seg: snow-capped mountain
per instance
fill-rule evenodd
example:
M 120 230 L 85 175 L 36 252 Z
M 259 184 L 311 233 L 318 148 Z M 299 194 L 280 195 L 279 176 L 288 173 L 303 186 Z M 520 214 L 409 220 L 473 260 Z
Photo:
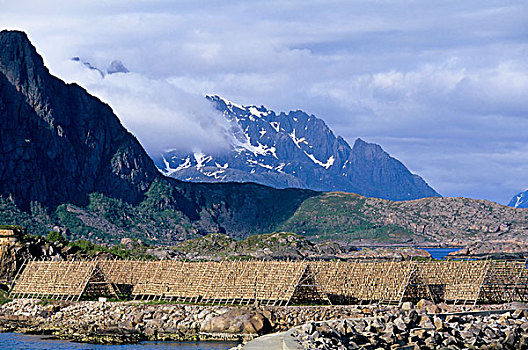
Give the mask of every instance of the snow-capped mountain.
M 353 192 L 368 196 L 397 200 L 403 200 L 440 195 L 421 178 L 411 173 L 403 164 L 386 153 L 380 146 L 357 139 L 352 148 L 342 137 L 336 137 L 323 121 L 300 110 L 277 114 L 263 106 L 242 106 L 217 96 L 208 96 L 208 98 L 223 115 L 229 125 L 229 134 L 231 141 L 231 151 L 205 154 L 201 152 L 185 153 L 175 150 L 167 151 L 155 160 L 157 166 L 165 174 L 185 181 L 204 182 L 255 182 L 278 188 L 294 187 L 325 191 L 340 191 Z
M 512 207 L 519 208 L 528 208 L 528 190 L 519 193 L 513 197 L 508 205 Z

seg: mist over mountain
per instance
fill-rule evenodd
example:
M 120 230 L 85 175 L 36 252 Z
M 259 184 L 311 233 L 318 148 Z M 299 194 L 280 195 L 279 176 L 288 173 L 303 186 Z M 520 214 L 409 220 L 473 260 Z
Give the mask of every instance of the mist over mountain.
M 146 155 L 138 141 L 123 127 L 110 108 L 75 84 L 66 84 L 50 74 L 43 61 L 24 33 L 19 32 L 3 31 L 0 36 L 0 118 L 2 125 L 0 132 L 1 159 L 0 194 L 11 196 L 21 208 L 29 208 L 32 202 L 46 203 L 51 206 L 66 202 L 82 204 L 87 203 L 87 193 L 98 192 L 136 203 L 155 178 L 159 176 L 150 158 Z
M 385 152 L 380 146 L 357 139 L 352 147 L 342 137 L 336 137 L 323 120 L 299 110 L 279 114 L 262 106 L 242 106 L 218 96 L 208 96 L 208 98 L 222 114 L 229 124 L 228 132 L 231 147 L 228 151 L 210 152 L 188 152 L 175 149 L 170 150 L 155 158 L 156 165 L 167 175 L 181 180 L 200 182 L 254 182 L 278 188 L 294 187 L 323 191 L 341 191 L 358 193 L 366 196 L 397 200 L 404 200 L 435 196 L 440 196 L 422 178 L 410 172 L 402 163 Z

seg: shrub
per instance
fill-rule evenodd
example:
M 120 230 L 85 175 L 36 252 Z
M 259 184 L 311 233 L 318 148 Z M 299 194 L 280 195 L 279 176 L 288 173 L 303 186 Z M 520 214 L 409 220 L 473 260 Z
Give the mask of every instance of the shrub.
M 50 231 L 47 236 L 47 240 L 51 242 L 62 243 L 67 243 L 67 240 L 63 237 L 61 233 L 56 231 Z

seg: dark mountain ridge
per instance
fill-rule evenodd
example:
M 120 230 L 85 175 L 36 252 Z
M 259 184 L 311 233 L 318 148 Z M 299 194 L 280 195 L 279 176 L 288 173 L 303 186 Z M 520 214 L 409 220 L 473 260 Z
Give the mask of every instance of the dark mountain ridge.
M 341 191 L 357 193 L 367 196 L 396 200 L 406 200 L 440 195 L 419 176 L 411 173 L 402 163 L 385 152 L 380 146 L 357 139 L 352 148 L 342 137 L 336 137 L 330 128 L 321 119 L 300 110 L 277 114 L 263 106 L 242 106 L 217 96 L 208 96 L 208 98 L 222 114 L 229 126 L 228 131 L 231 147 L 228 152 L 205 154 L 200 152 L 188 153 L 172 150 L 166 152 L 154 160 L 166 175 L 186 181 L 205 182 L 254 182 L 277 188 L 293 187 L 310 189 L 318 191 Z

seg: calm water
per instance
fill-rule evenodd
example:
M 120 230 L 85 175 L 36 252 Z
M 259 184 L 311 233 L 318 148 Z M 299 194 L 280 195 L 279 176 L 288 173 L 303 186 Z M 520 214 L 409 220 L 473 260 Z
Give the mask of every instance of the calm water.
M 433 259 L 442 260 L 444 260 L 449 253 L 460 250 L 460 248 L 420 248 L 430 253 Z
M 422 249 L 430 253 L 433 259 L 440 260 L 445 260 L 447 255 L 452 252 L 460 250 L 462 248 L 419 248 L 417 249 Z M 364 248 L 360 247 L 359 246 L 358 251 Z
M 0 348 L 12 350 L 30 350 L 34 349 L 57 350 L 137 350 L 151 350 L 172 349 L 181 350 L 185 349 L 194 350 L 225 350 L 236 346 L 238 343 L 226 342 L 145 342 L 137 344 L 123 345 L 99 345 L 81 344 L 58 340 L 49 340 L 43 339 L 38 336 L 25 335 L 14 333 L 0 333 Z

